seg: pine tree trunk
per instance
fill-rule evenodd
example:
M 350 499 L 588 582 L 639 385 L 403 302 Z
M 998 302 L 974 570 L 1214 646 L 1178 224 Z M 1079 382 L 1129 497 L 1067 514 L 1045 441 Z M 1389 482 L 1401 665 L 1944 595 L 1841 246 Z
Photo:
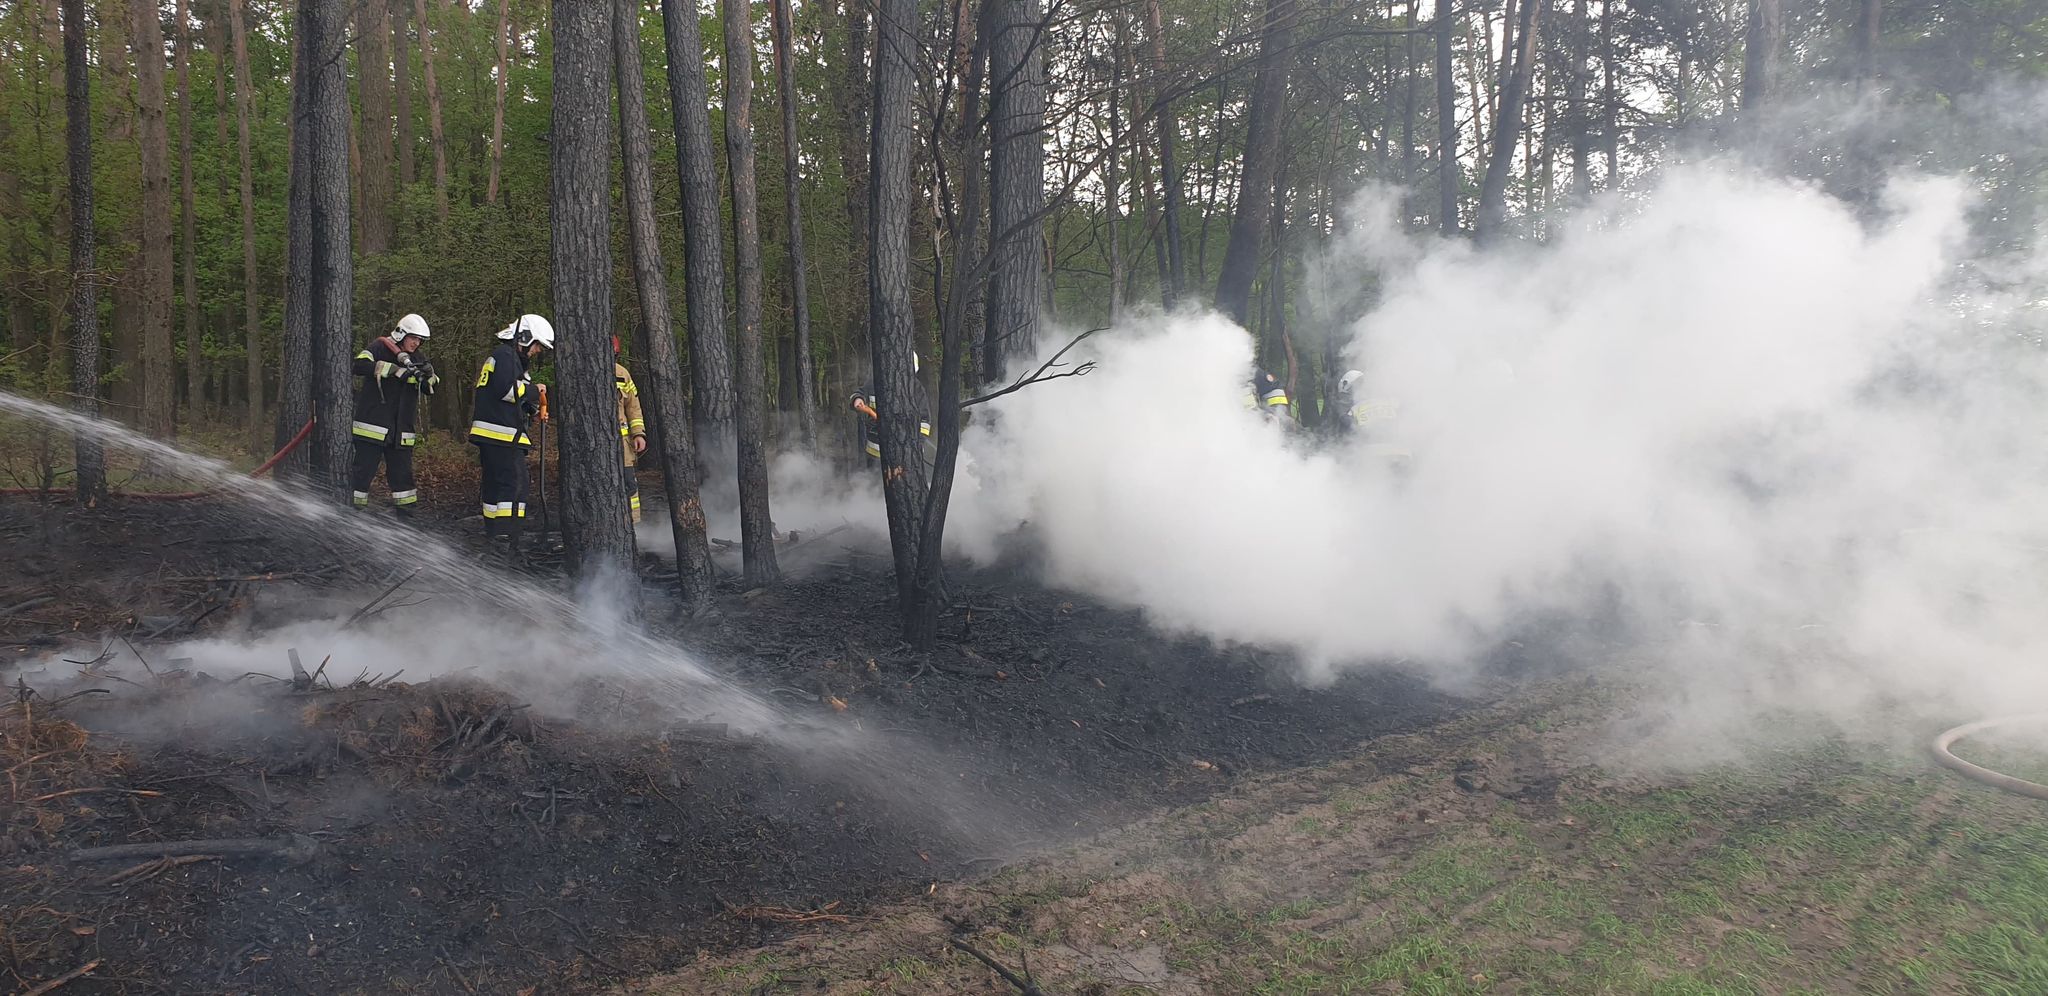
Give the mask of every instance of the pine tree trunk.
M 71 409 L 78 416 L 98 420 L 100 344 L 97 291 L 90 73 L 84 0 L 62 0 L 67 146 L 72 235 L 70 251 L 71 319 Z M 99 438 L 89 433 L 75 433 L 77 501 L 90 506 L 106 495 L 103 447 Z
M 1414 179 L 1416 99 L 1416 81 L 1418 74 L 1416 36 L 1419 0 L 1409 0 L 1405 24 L 1409 33 L 1404 39 L 1405 50 L 1402 88 L 1403 110 L 1402 155 L 1400 182 L 1404 191 L 1411 187 Z M 1408 224 L 1413 215 L 1413 204 L 1404 196 L 1403 224 Z
M 1752 113 L 1761 109 L 1774 86 L 1780 49 L 1783 41 L 1783 26 L 1781 0 L 1750 0 L 1744 54 L 1744 69 L 1740 93 L 1740 106 L 1743 111 Z
M 790 277 L 788 290 L 791 302 L 796 404 L 801 439 L 806 449 L 815 449 L 818 408 L 812 352 L 807 267 L 802 219 L 801 181 L 793 43 L 789 0 L 771 0 L 776 75 L 780 103 Z
M 448 185 L 448 154 L 443 122 L 443 101 L 438 81 L 427 0 L 414 0 L 420 51 L 422 56 L 423 76 L 428 98 L 430 140 L 434 164 L 435 201 L 438 218 L 445 222 L 449 214 Z
M 835 81 L 834 98 L 843 127 L 839 140 L 845 180 L 845 202 L 854 249 L 850 276 L 864 285 L 866 276 L 869 193 L 868 188 L 870 60 L 869 0 L 842 0 L 845 29 L 845 45 L 842 57 L 843 69 Z M 862 350 L 867 347 L 866 318 L 864 309 L 856 317 L 852 344 Z
M 1281 127 L 1285 114 L 1296 0 L 1266 0 L 1258 66 L 1248 115 L 1250 120 L 1243 171 L 1215 298 L 1216 308 L 1242 326 L 1248 318 L 1252 285 L 1259 267 L 1280 155 Z
M 1437 91 L 1439 226 L 1445 236 L 1456 236 L 1461 230 L 1459 218 L 1459 197 L 1463 171 L 1458 154 L 1458 130 L 1456 120 L 1456 86 L 1453 55 L 1454 30 L 1458 21 L 1454 0 L 1437 0 L 1434 76 Z
M 1874 81 L 1877 73 L 1877 58 L 1882 38 L 1883 0 L 1859 0 L 1855 30 L 1856 71 L 1859 90 L 1866 88 Z
M 288 144 L 285 297 L 278 383 L 278 408 L 273 447 L 281 449 L 314 414 L 314 351 L 312 275 L 313 257 L 312 202 L 308 158 L 311 93 L 303 21 L 292 32 L 293 53 L 291 103 L 287 119 L 289 136 Z M 307 481 L 312 475 L 314 445 L 306 445 L 289 454 L 278 469 L 279 478 L 291 476 Z
M 676 340 L 656 219 L 650 163 L 652 156 L 640 46 L 638 4 L 633 0 L 614 0 L 613 33 L 625 194 L 633 264 L 642 318 L 635 345 L 644 360 L 641 390 L 650 416 L 667 498 L 676 552 L 681 600 L 688 606 L 706 606 L 712 596 L 713 573 L 697 477 L 697 460 L 683 373 Z
M 1116 13 L 1111 65 L 1111 84 L 1106 98 L 1109 121 L 1109 149 L 1104 161 L 1105 217 L 1109 263 L 1109 321 L 1112 326 L 1120 324 L 1123 315 L 1126 274 L 1122 242 L 1123 228 L 1119 223 L 1125 213 L 1121 163 L 1123 146 L 1122 109 L 1126 28 L 1120 13 Z
M 637 613 L 637 585 L 630 583 L 635 548 L 628 518 L 620 437 L 617 433 L 611 331 L 610 136 L 612 5 L 584 0 L 554 0 L 550 188 L 550 269 L 558 335 L 557 366 L 563 480 L 563 518 L 571 570 L 584 579 L 630 580 L 607 585 L 606 592 L 631 615 Z
M 497 201 L 504 153 L 504 127 L 509 65 L 509 30 L 510 0 L 500 0 L 497 28 L 495 33 L 497 49 L 497 66 L 486 203 L 495 205 Z M 634 50 L 636 68 L 638 48 L 636 40 Z
M 1587 0 L 1574 0 L 1571 66 L 1572 65 L 1570 133 L 1573 162 L 1572 187 L 1575 199 L 1582 200 L 1592 193 L 1590 139 L 1589 74 L 1587 68 L 1591 30 Z
M 306 156 L 310 200 L 312 397 L 318 420 L 314 433 L 313 482 L 336 500 L 347 501 L 351 448 L 350 413 L 352 409 L 350 359 L 354 352 L 353 301 L 353 268 L 348 140 L 351 134 L 345 49 L 348 29 L 344 0 L 303 0 L 302 24 L 306 26 L 305 68 L 310 90 Z
M 253 94 L 244 10 L 247 0 L 227 0 L 235 68 L 237 136 L 240 173 L 240 185 L 246 385 L 247 400 L 246 427 L 252 439 L 260 433 L 263 410 L 264 388 L 261 342 L 261 311 L 257 268 L 251 126 Z
M 181 257 L 184 336 L 186 347 L 186 402 L 188 418 L 197 419 L 205 404 L 203 339 L 197 283 L 197 249 L 192 144 L 192 107 L 189 72 L 191 49 L 189 12 L 186 0 L 178 0 L 175 10 L 176 35 L 174 62 L 180 114 L 179 150 L 181 194 Z
M 137 138 L 139 143 L 142 186 L 138 263 L 136 274 L 138 322 L 141 335 L 141 429 L 151 435 L 166 439 L 172 434 L 175 410 L 175 362 L 172 325 L 173 237 L 163 39 L 159 8 L 155 0 L 131 0 L 131 39 L 135 58 L 137 97 Z
M 749 0 L 720 0 L 725 37 L 724 120 L 734 230 L 737 345 L 737 449 L 744 578 L 749 587 L 772 583 L 778 576 L 769 505 L 766 444 L 766 382 L 762 319 L 761 259 L 751 103 L 754 54 Z
M 985 382 L 1003 379 L 1009 358 L 1033 356 L 1037 350 L 1039 312 L 1046 289 L 1043 224 L 1046 114 L 1043 14 L 1039 0 L 988 0 L 999 5 L 991 20 L 989 41 L 990 171 L 990 264 L 986 314 L 986 350 L 979 373 Z
M 387 0 L 358 0 L 355 8 L 360 112 L 361 217 L 360 222 L 362 255 L 372 261 L 390 249 L 394 233 L 393 211 L 394 179 L 392 158 L 393 120 L 390 68 L 391 60 Z M 372 289 L 372 309 L 383 306 L 383 287 Z M 386 325 L 396 316 L 378 314 L 375 318 Z
M 1185 291 L 1186 281 L 1182 219 L 1184 201 L 1183 180 L 1178 161 L 1179 127 L 1171 103 L 1162 92 L 1157 109 L 1157 144 L 1162 193 L 1162 239 L 1165 246 L 1168 272 L 1162 298 L 1168 310 L 1175 308 Z M 1147 15 L 1155 91 L 1163 91 L 1166 86 L 1167 66 L 1163 19 L 1159 0 L 1147 0 Z
M 687 324 L 692 386 L 692 416 L 701 446 L 725 446 L 731 442 L 735 415 L 732 357 L 726 325 L 721 209 L 723 200 L 719 190 L 708 115 L 708 87 L 697 0 L 661 0 L 672 114 L 680 172 L 680 195 L 683 217 Z
M 1533 73 L 1541 13 L 1550 0 L 1524 0 L 1512 52 L 1503 54 L 1503 60 L 1513 63 L 1504 69 L 1500 108 L 1496 116 L 1492 152 L 1482 186 L 1481 200 L 1475 226 L 1475 236 L 1483 242 L 1495 236 L 1505 221 L 1505 192 L 1523 123 L 1523 108 Z
M 1602 15 L 1601 19 L 1603 80 L 1603 141 L 1607 172 L 1606 183 L 1611 188 L 1619 184 L 1619 98 L 1617 92 L 1615 48 L 1613 38 L 1613 12 L 1617 0 L 1602 0 Z
M 914 365 L 914 318 L 911 299 L 909 237 L 912 179 L 911 154 L 917 138 L 911 105 L 916 69 L 910 60 L 919 47 L 916 0 L 878 0 L 875 33 L 869 191 L 869 321 L 873 386 L 880 415 L 877 430 L 881 456 L 884 497 L 900 608 L 907 615 L 917 602 L 915 584 L 926 484 L 915 400 L 919 394 Z
M 396 0 L 388 4 L 393 70 L 393 100 L 396 119 L 396 141 L 398 178 L 401 188 L 411 186 L 417 179 L 415 159 L 416 146 L 411 75 L 411 63 L 406 25 L 411 15 L 410 6 L 402 0 Z

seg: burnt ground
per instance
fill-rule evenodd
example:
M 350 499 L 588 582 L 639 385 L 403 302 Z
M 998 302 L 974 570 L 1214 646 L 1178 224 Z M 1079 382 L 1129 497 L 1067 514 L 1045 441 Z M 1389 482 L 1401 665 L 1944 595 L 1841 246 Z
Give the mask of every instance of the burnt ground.
M 1356 674 L 1320 690 L 1297 687 L 1283 658 L 1157 634 L 1137 615 L 1035 583 L 1025 567 L 956 573 L 944 647 L 916 654 L 897 642 L 885 559 L 814 540 L 809 574 L 752 594 L 727 581 L 716 616 L 661 624 L 700 656 L 817 725 L 849 724 L 930 748 L 904 760 L 928 794 L 842 776 L 834 757 L 707 730 L 606 721 L 636 712 L 630 683 L 585 682 L 572 703 L 535 704 L 475 680 L 323 675 L 312 683 L 208 671 L 207 662 L 36 666 L 5 675 L 13 693 L 0 720 L 0 760 L 8 779 L 0 827 L 0 981 L 26 991 L 92 964 L 62 987 L 68 993 L 579 992 L 749 946 L 987 872 L 1046 844 L 1212 795 L 1250 774 L 1331 760 L 1368 738 L 1440 721 L 1461 703 L 1394 672 Z M 145 660 L 165 640 L 257 619 L 286 603 L 349 592 L 387 576 L 315 534 L 265 532 L 224 502 L 121 502 L 87 513 L 18 498 L 0 502 L 0 668 L 62 649 L 77 662 L 131 639 Z M 222 839 L 281 842 L 289 853 L 249 856 L 215 844 L 189 859 L 69 860 L 80 847 Z M 428 478 L 430 527 L 460 533 L 465 490 Z

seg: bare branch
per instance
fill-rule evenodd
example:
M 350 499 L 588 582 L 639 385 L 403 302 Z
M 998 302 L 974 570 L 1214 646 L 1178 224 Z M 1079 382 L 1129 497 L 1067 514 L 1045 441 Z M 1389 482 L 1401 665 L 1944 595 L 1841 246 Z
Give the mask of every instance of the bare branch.
M 1016 392 L 1030 385 L 1067 377 L 1084 376 L 1095 369 L 1095 360 L 1084 361 L 1072 369 L 1065 369 L 1067 364 L 1060 362 L 1063 356 L 1081 342 L 1098 333 L 1107 331 L 1107 327 L 1098 327 L 1080 333 L 1031 373 L 1000 389 L 962 402 L 959 407 L 965 409 Z

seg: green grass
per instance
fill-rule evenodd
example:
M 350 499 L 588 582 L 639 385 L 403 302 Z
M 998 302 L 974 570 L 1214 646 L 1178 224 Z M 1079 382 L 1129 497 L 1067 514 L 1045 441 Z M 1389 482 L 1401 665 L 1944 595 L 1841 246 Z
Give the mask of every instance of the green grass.
M 1296 898 L 1256 914 L 1258 925 L 1283 928 L 1314 913 L 1332 924 L 1327 931 L 1210 935 L 1186 909 L 1164 941 L 1174 949 L 1197 948 L 1203 957 L 1175 960 L 1185 966 L 1234 959 L 1252 993 L 1487 992 L 1502 984 L 1521 992 L 1717 994 L 1816 992 L 2041 994 L 2048 986 L 2048 814 L 1914 767 L 1910 759 L 1856 757 L 1830 749 L 1779 758 L 1768 770 L 1719 772 L 1686 785 L 1631 794 L 1603 793 L 1559 800 L 1576 837 L 1569 849 L 1556 845 L 1559 813 L 1502 804 L 1489 819 L 1445 832 L 1386 868 L 1359 876 L 1348 899 Z M 1306 815 L 1289 824 L 1305 833 L 1320 825 Z

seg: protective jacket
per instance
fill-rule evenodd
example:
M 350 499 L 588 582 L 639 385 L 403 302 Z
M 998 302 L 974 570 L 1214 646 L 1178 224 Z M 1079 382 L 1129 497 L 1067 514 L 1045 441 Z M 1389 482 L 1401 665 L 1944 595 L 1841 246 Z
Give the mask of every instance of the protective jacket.
M 623 365 L 615 363 L 615 383 L 617 399 L 617 418 L 622 444 L 625 466 L 629 468 L 635 466 L 635 453 L 631 443 L 632 438 L 645 436 L 646 428 L 642 406 L 635 383 L 629 372 Z
M 387 446 L 415 446 L 418 441 L 418 408 L 421 395 L 431 395 L 439 381 L 430 364 L 421 354 L 401 352 L 390 337 L 379 337 L 353 358 L 352 373 L 361 380 L 354 406 L 352 436 L 357 440 Z
M 871 385 L 865 385 L 852 397 L 852 406 L 858 414 L 858 429 L 864 452 L 870 458 L 879 459 L 881 454 L 877 422 L 879 410 L 878 401 Z M 929 406 L 924 403 L 922 385 L 918 384 L 913 402 L 916 407 L 929 411 Z M 932 432 L 932 425 L 928 419 L 921 419 L 919 425 L 921 434 L 929 442 Z M 862 402 L 867 406 L 868 411 L 861 411 Z
M 537 394 L 528 374 L 526 362 L 512 341 L 501 341 L 484 361 L 476 381 L 471 441 L 478 444 L 530 448 L 531 442 L 526 429 L 529 418 L 537 409 Z

